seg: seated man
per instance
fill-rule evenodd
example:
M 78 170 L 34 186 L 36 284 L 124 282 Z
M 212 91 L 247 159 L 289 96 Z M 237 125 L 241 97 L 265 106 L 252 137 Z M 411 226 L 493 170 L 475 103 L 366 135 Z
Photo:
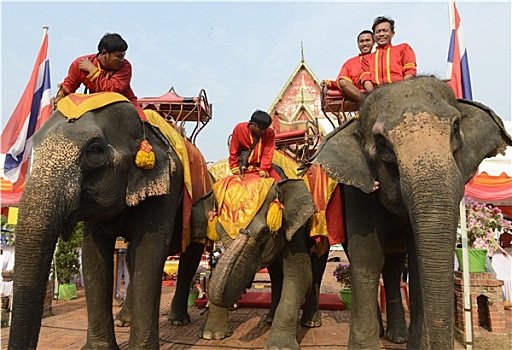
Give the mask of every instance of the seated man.
M 355 102 L 359 107 L 362 101 L 365 91 L 364 87 L 360 84 L 360 77 L 363 72 L 362 65 L 363 57 L 371 53 L 374 45 L 373 33 L 369 30 L 364 30 L 357 36 L 357 41 L 360 54 L 347 60 L 343 65 L 335 81 L 324 80 L 322 84 L 327 86 L 330 89 L 338 89 L 342 92 L 342 96 Z
M 231 173 L 235 175 L 253 172 L 257 172 L 262 177 L 269 177 L 270 173 L 275 178 L 280 176 L 272 168 L 272 162 L 275 146 L 275 134 L 273 129 L 268 127 L 273 123 L 271 117 L 265 112 L 257 109 L 252 115 L 249 122 L 243 122 L 236 125 L 233 131 L 230 145 L 229 166 Z
M 399 44 L 395 46 L 391 43 L 395 34 L 394 27 L 395 22 L 391 18 L 383 16 L 378 16 L 374 21 L 372 28 L 377 46 L 375 52 L 366 56 L 362 62 L 363 72 L 360 78 L 361 82 L 368 93 L 378 86 L 411 78 L 417 75 L 417 71 L 416 57 L 412 48 L 406 43 Z
M 128 47 L 126 42 L 119 34 L 113 33 L 107 33 L 101 39 L 98 45 L 98 53 L 82 56 L 73 61 L 68 71 L 68 75 L 60 85 L 57 96 L 50 101 L 54 108 L 61 99 L 71 93 L 75 93 L 82 83 L 89 93 L 108 92 L 116 92 L 121 94 L 133 103 L 137 109 L 142 119 L 146 118 L 137 102 L 137 98 L 130 85 L 132 74 L 132 68 L 130 62 L 124 58 Z

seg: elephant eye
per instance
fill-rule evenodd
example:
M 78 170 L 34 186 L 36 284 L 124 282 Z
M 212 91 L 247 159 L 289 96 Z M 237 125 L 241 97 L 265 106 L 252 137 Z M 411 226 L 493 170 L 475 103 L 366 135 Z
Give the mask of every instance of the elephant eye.
M 392 149 L 386 139 L 381 135 L 377 135 L 375 139 L 375 144 L 378 156 L 382 161 L 392 163 L 396 162 L 396 157 Z
M 91 170 L 97 168 L 101 166 L 106 162 L 108 154 L 107 146 L 104 142 L 97 140 L 93 140 L 95 141 L 90 142 L 85 151 L 85 158 L 83 163 L 84 169 Z

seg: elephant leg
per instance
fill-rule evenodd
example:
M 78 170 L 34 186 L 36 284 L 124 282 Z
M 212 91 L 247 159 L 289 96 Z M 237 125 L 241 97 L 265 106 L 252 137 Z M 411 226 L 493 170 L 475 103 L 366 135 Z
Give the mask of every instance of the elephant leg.
M 301 325 L 312 328 L 315 327 L 320 327 L 322 324 L 321 316 L 319 312 L 319 302 L 321 282 L 326 267 L 328 256 L 328 251 L 320 257 L 317 256 L 316 251 L 311 254 L 311 260 L 313 283 L 311 291 L 307 295 L 303 307 L 303 312 L 301 320 Z M 311 249 L 315 250 L 314 247 Z
M 423 310 L 423 306 L 421 290 L 419 282 L 418 261 L 417 259 L 415 245 L 411 238 L 408 242 L 408 261 L 409 283 L 410 309 L 410 320 L 407 349 L 419 349 L 421 346 L 421 340 L 424 335 L 423 320 L 424 315 Z
M 174 296 L 172 300 L 170 309 L 167 315 L 168 317 L 168 322 L 176 326 L 186 325 L 191 322 L 187 309 L 188 305 L 187 304 L 188 296 L 192 279 L 198 268 L 204 249 L 204 245 L 196 242 L 191 242 L 186 251 L 181 254 L 177 274 L 177 284 Z
M 377 234 L 373 233 L 366 236 L 354 236 L 349 238 L 349 250 L 351 254 L 352 278 L 352 304 L 350 330 L 348 347 L 352 349 L 379 349 L 379 339 L 380 330 L 378 316 L 378 306 L 377 297 L 379 277 L 384 263 L 384 256 Z
M 386 300 L 386 316 L 387 320 L 386 337 L 391 341 L 398 344 L 404 344 L 407 340 L 407 328 L 401 294 L 401 276 L 405 261 L 405 252 L 402 253 L 386 254 L 384 265 L 382 272 L 385 290 Z
M 306 294 L 310 291 L 312 283 L 312 277 L 311 260 L 308 251 L 305 234 L 302 229 L 293 236 L 291 241 L 284 251 L 283 256 L 283 267 L 284 277 L 282 294 L 272 325 L 270 335 L 265 345 L 265 349 L 299 349 L 299 344 L 297 340 L 297 325 L 299 312 Z
M 271 306 L 269 311 L 266 317 L 266 323 L 271 324 L 273 321 L 277 307 L 279 303 L 281 295 L 283 283 L 283 272 L 282 259 L 278 259 L 267 268 L 270 276 L 271 282 Z
M 115 237 L 106 235 L 101 232 L 96 233 L 92 233 L 91 225 L 86 222 L 84 237 L 82 245 L 83 267 L 85 291 L 87 299 L 87 311 L 88 323 L 87 340 L 82 349 L 119 349 L 115 339 L 113 316 L 112 312 L 113 276 L 113 256 L 115 241 Z M 95 231 L 99 231 L 96 227 Z
M 213 339 L 218 340 L 223 339 L 232 335 L 232 331 L 230 329 L 228 325 L 228 309 L 217 306 L 212 303 L 209 303 L 209 309 L 206 322 L 199 332 L 199 337 L 205 339 L 211 340 Z

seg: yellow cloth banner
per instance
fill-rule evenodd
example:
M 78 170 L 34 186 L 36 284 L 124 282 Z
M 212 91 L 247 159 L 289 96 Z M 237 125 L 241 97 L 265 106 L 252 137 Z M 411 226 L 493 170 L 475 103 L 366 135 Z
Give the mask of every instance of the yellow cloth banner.
M 18 215 L 18 207 L 9 207 L 8 213 L 7 224 L 14 225 L 18 224 L 17 223 Z
M 125 97 L 119 93 L 111 92 L 100 92 L 102 93 L 86 94 L 69 94 L 57 103 L 57 110 L 61 112 L 66 117 L 69 119 L 77 119 L 87 112 L 93 110 L 100 108 L 113 103 L 122 101 L 131 102 Z
M 195 198 L 192 195 L 192 184 L 189 161 L 185 143 L 183 138 L 173 127 L 168 124 L 166 120 L 159 115 L 156 111 L 152 110 L 144 110 L 146 117 L 150 124 L 158 128 L 171 144 L 173 148 L 177 154 L 182 164 L 184 171 L 184 177 L 185 185 L 189 194 L 191 198 Z
M 217 182 L 212 186 L 218 203 L 218 220 L 227 233 L 234 239 L 238 234 L 241 229 L 245 229 L 251 222 L 262 205 L 269 191 L 275 180 L 272 178 L 263 178 L 256 174 L 247 174 L 243 179 L 238 175 L 227 177 Z

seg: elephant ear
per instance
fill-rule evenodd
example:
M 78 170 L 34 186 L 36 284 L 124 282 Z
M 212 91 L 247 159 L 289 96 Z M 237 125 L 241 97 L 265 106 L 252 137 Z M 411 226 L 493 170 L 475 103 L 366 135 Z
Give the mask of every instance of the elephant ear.
M 283 222 L 282 227 L 286 238 L 289 242 L 301 226 L 305 225 L 310 218 L 317 210 L 311 194 L 307 188 L 303 180 L 299 179 L 286 179 L 277 184 L 277 188 L 279 197 L 284 207 L 283 212 Z
M 190 229 L 191 237 L 195 239 L 198 238 L 205 238 L 208 236 L 206 235 L 209 217 L 210 212 L 215 209 L 216 203 L 215 197 L 213 191 L 211 190 L 200 198 L 192 208 L 190 223 Z
M 146 131 L 145 136 L 146 140 L 150 143 L 155 154 L 155 166 L 151 169 L 143 169 L 136 166 L 135 161 L 135 154 L 138 149 L 138 143 L 134 149 L 133 159 L 128 176 L 128 181 L 126 193 L 126 202 L 128 206 L 135 206 L 148 197 L 165 195 L 170 193 L 171 175 L 176 172 L 181 164 L 177 156 L 165 137 L 147 123 L 143 122 Z M 139 142 L 144 138 L 141 133 Z
M 367 193 L 371 193 L 376 176 L 373 168 L 367 158 L 365 151 L 361 144 L 361 135 L 358 128 L 358 119 L 352 119 L 345 125 L 336 129 L 326 136 L 316 152 L 308 162 L 320 165 L 325 171 L 329 177 L 340 183 L 356 187 Z
M 474 176 L 478 166 L 485 158 L 492 157 L 498 154 L 504 154 L 507 145 L 512 146 L 512 137 L 508 134 L 500 117 L 496 115 L 494 111 L 485 105 L 477 102 L 460 99 L 458 101 L 458 108 L 461 114 L 461 123 L 460 127 L 462 132 L 464 141 L 460 156 L 462 167 L 461 169 L 466 183 Z

